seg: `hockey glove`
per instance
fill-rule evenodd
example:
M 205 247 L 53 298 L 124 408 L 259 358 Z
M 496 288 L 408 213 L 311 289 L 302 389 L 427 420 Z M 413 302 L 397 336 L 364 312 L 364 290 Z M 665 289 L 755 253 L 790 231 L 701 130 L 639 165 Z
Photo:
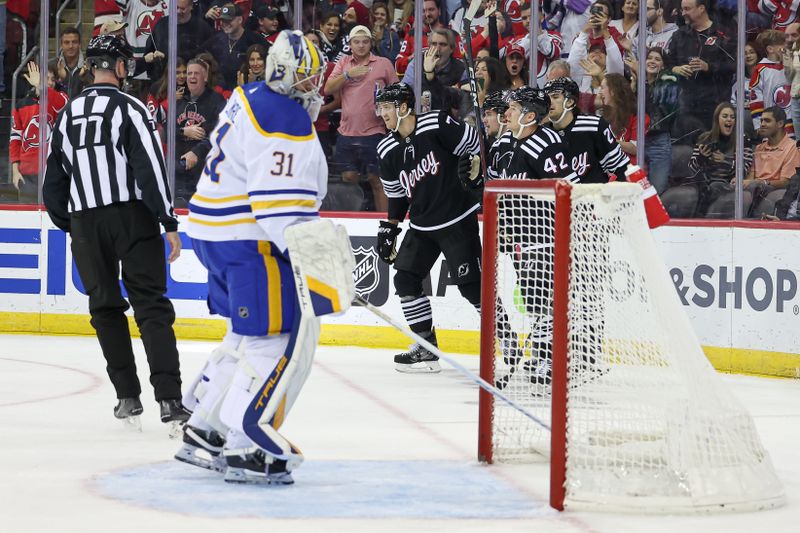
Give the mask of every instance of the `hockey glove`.
M 483 180 L 480 171 L 481 164 L 479 155 L 467 155 L 460 156 L 458 163 L 458 175 L 463 187 L 468 190 L 475 189 L 481 186 Z
M 377 245 L 379 258 L 388 264 L 392 264 L 397 256 L 396 240 L 401 231 L 398 226 L 387 221 L 380 221 L 380 226 L 377 237 Z

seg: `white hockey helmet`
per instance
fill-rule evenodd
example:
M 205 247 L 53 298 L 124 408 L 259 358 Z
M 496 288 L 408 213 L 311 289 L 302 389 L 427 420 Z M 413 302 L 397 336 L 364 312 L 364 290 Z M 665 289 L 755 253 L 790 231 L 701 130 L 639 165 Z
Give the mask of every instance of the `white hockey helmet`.
M 301 103 L 314 122 L 322 104 L 322 99 L 319 94 L 324 77 L 326 61 L 325 57 L 316 46 L 298 30 L 282 30 L 270 49 L 266 60 L 265 75 L 266 84 L 274 91 L 290 97 Z

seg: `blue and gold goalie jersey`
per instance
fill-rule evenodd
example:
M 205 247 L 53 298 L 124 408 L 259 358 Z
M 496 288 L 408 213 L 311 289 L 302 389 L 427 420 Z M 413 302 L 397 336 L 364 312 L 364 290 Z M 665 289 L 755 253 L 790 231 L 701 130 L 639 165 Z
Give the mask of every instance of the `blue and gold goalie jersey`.
M 292 224 L 318 217 L 320 205 L 327 191 L 328 170 L 324 154 L 308 114 L 300 104 L 285 96 L 275 93 L 264 82 L 255 82 L 236 89 L 221 114 L 217 125 L 210 136 L 211 146 L 196 192 L 189 204 L 188 235 L 193 238 L 208 241 L 234 241 L 241 240 L 270 241 L 281 251 L 287 249 L 283 231 Z

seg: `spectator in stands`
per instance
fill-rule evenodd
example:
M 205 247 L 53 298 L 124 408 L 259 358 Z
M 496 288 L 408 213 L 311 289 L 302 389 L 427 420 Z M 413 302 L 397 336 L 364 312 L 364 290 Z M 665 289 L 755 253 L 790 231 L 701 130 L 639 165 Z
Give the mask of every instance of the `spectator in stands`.
M 194 57 L 200 50 L 200 45 L 210 39 L 214 33 L 212 29 L 203 19 L 200 13 L 194 11 L 192 0 L 177 0 L 176 4 L 177 18 L 177 42 L 176 55 L 186 61 Z M 145 46 L 144 58 L 151 65 L 150 78 L 156 80 L 160 79 L 166 67 L 167 62 L 169 17 L 164 15 L 156 24 Z
M 401 49 L 400 39 L 396 31 L 388 25 L 389 18 L 387 5 L 383 2 L 376 2 L 372 4 L 371 15 L 372 34 L 375 48 L 373 52 L 378 56 L 386 58 L 392 62 L 394 62 Z
M 632 165 L 636 163 L 637 127 L 637 117 L 636 98 L 629 83 L 622 74 L 611 73 L 606 75 L 601 83 L 599 95 L 601 100 L 600 114 L 609 124 L 621 148 L 629 157 Z M 645 115 L 645 132 L 649 127 L 650 121 L 649 116 Z
M 678 27 L 674 22 L 668 22 L 665 18 L 665 0 L 647 0 L 647 15 L 646 22 L 647 26 L 646 35 L 646 45 L 649 50 L 656 47 L 667 50 L 668 46 L 673 34 L 677 31 Z M 638 55 L 638 39 L 633 39 L 633 52 Z
M 0 93 L 4 93 L 5 91 L 4 62 L 6 50 L 6 33 L 7 17 L 6 0 L 0 0 Z
M 320 39 L 320 48 L 323 53 L 329 62 L 336 62 L 343 48 L 343 40 L 340 34 L 341 24 L 341 20 L 338 14 L 334 12 L 327 12 L 320 19 L 318 35 Z
M 255 12 L 258 28 L 258 32 L 266 42 L 272 44 L 277 37 L 280 31 L 279 10 L 263 5 Z
M 385 135 L 385 128 L 382 119 L 376 114 L 374 102 L 376 87 L 383 87 L 399 81 L 390 60 L 371 53 L 371 32 L 366 26 L 358 25 L 348 34 L 353 55 L 344 57 L 338 61 L 325 86 L 325 91 L 329 94 L 341 91 L 342 116 L 336 153 L 336 161 L 342 172 L 342 179 L 347 182 L 358 182 L 363 168 L 366 172 L 368 181 L 372 191 L 376 211 L 386 211 L 388 204 L 379 176 L 377 152 L 377 144 Z
M 512 25 L 510 17 L 506 13 L 496 10 L 496 2 L 493 0 L 487 3 L 487 24 L 482 28 L 481 32 L 471 37 L 473 58 L 480 49 L 488 48 L 491 56 L 496 57 L 500 52 L 504 48 L 512 42 L 518 40 L 512 32 Z
M 48 99 L 47 118 L 48 122 L 43 135 L 39 124 L 40 108 L 39 104 L 40 88 L 40 72 L 36 62 L 30 62 L 23 77 L 31 87 L 26 96 L 16 101 L 12 114 L 12 121 L 9 148 L 9 159 L 12 165 L 12 183 L 19 193 L 19 201 L 25 203 L 38 203 L 38 193 L 39 148 L 46 151 L 51 137 L 51 131 L 57 115 L 67 105 L 68 95 L 55 89 L 57 70 L 55 65 L 50 66 L 47 73 Z
M 552 8 L 548 17 L 548 29 L 557 30 L 561 33 L 565 46 L 565 55 L 571 54 L 572 47 L 575 40 L 587 23 L 590 17 L 590 11 L 589 7 L 593 4 L 592 0 L 551 0 Z M 609 5 L 608 13 L 610 16 L 611 10 Z
M 560 33 L 555 30 L 550 29 L 546 30 L 540 30 L 537 37 L 537 83 L 539 87 L 543 87 L 547 80 L 547 71 L 551 62 L 559 60 L 564 49 L 564 43 Z M 524 33 L 521 37 L 516 38 L 516 42 L 522 46 L 525 51 L 526 58 L 530 54 L 530 37 L 529 33 L 530 29 L 531 5 L 526 2 L 520 6 L 521 13 L 521 17 Z M 544 9 L 540 7 L 540 22 L 544 22 Z
M 216 125 L 219 115 L 225 104 L 224 98 L 208 87 L 208 66 L 203 60 L 191 59 L 187 66 L 187 90 L 181 99 L 176 101 L 176 116 L 177 128 L 175 152 L 177 160 L 175 172 L 175 184 L 174 201 L 175 207 L 185 207 L 195 190 L 207 154 L 211 147 L 208 136 Z
M 358 0 L 347 0 L 347 7 L 342 17 L 346 24 L 351 28 L 357 25 L 369 26 L 370 22 L 370 11 L 365 5 Z
M 622 74 L 624 70 L 623 58 L 619 47 L 613 37 L 608 25 L 611 8 L 608 0 L 599 0 L 591 7 L 591 14 L 586 24 L 572 43 L 568 60 L 573 78 L 578 84 L 582 94 L 596 94 L 599 89 L 599 84 L 605 74 Z M 594 105 L 584 105 L 582 100 L 580 108 L 590 112 Z
M 631 50 L 634 42 L 637 38 L 639 27 L 639 0 L 624 0 L 621 10 L 622 14 L 621 18 L 616 19 L 609 21 L 609 27 L 614 28 L 620 33 L 620 42 L 626 50 Z
M 776 202 L 775 206 L 774 215 L 766 212 L 762 216 L 763 219 L 776 221 L 780 220 L 793 221 L 800 220 L 800 212 L 797 211 L 800 204 L 800 173 L 796 173 L 789 181 L 789 183 L 782 198 Z
M 83 54 L 81 48 L 81 34 L 77 28 L 66 28 L 61 35 L 60 42 L 60 49 L 56 58 L 50 60 L 49 65 L 55 66 L 57 70 L 58 80 L 65 89 L 69 97 L 71 98 L 77 95 L 87 83 L 87 78 L 88 70 L 85 66 Z
M 506 49 L 504 62 L 510 78 L 511 88 L 515 89 L 523 86 L 528 85 L 528 63 L 525 50 L 520 44 L 514 44 Z
M 402 39 L 414 26 L 413 16 L 414 14 L 414 0 L 391 0 L 389 3 L 389 12 L 391 19 L 390 27 L 392 25 Z
M 749 83 L 750 99 L 750 110 L 753 122 L 753 127 L 757 130 L 760 124 L 760 116 L 764 109 L 776 105 L 780 107 L 788 114 L 785 126 L 788 134 L 794 137 L 794 132 L 790 106 L 791 101 L 790 88 L 784 73 L 783 57 L 785 46 L 785 36 L 782 32 L 775 30 L 765 30 L 757 37 L 756 41 L 766 52 L 766 56 L 755 66 Z
M 222 14 L 224 7 L 228 4 L 232 4 L 237 7 L 242 15 L 242 22 L 243 26 L 247 27 L 253 1 L 251 0 L 199 0 L 200 6 L 199 12 L 204 13 L 204 17 L 210 22 L 215 31 L 222 31 Z
M 125 32 L 125 39 L 133 50 L 135 59 L 139 61 L 143 59 L 147 49 L 147 42 L 151 37 L 152 32 L 161 18 L 168 14 L 168 0 L 116 0 L 124 21 L 127 25 Z M 151 80 L 150 74 L 146 69 L 134 77 L 137 81 L 133 91 L 138 97 L 144 93 L 148 84 L 144 84 L 142 80 Z M 159 51 L 166 54 L 166 46 Z
M 208 52 L 202 52 L 194 58 L 203 62 L 207 67 L 207 86 L 222 96 L 227 100 L 232 95 L 232 89 L 225 89 L 222 85 L 223 82 L 219 67 L 217 62 L 213 55 Z
M 785 133 L 786 114 L 781 107 L 773 106 L 764 110 L 758 134 L 764 141 L 755 147 L 754 164 L 744 181 L 745 199 L 745 212 L 749 215 L 760 217 L 763 212 L 771 214 L 775 203 L 782 197 L 790 179 L 800 166 L 800 153 L 793 139 Z
M 662 193 L 667 187 L 670 175 L 672 158 L 670 132 L 671 126 L 674 121 L 678 103 L 678 77 L 666 68 L 663 48 L 656 47 L 648 49 L 645 66 L 646 78 L 646 110 L 651 119 L 651 124 L 647 131 L 645 142 L 645 158 L 649 181 L 656 189 L 658 193 Z
M 783 58 L 784 70 L 787 80 L 791 84 L 790 88 L 791 100 L 791 118 L 795 126 L 800 123 L 800 23 L 792 23 L 787 27 L 786 34 L 786 47 Z
M 497 91 L 501 91 L 510 88 L 511 84 L 509 75 L 503 64 L 498 60 L 492 57 L 486 57 L 476 61 L 475 66 L 475 76 L 478 87 L 478 100 L 481 107 L 487 95 Z M 469 84 L 462 86 L 463 90 L 469 91 Z
M 222 87 L 228 91 L 236 85 L 238 70 L 245 56 L 246 51 L 252 44 L 263 44 L 263 39 L 255 33 L 244 28 L 242 13 L 237 5 L 229 3 L 224 5 L 220 12 L 219 19 L 222 31 L 211 37 L 201 48 L 213 55 L 219 66 L 222 80 Z
M 729 101 L 735 65 L 733 43 L 710 17 L 709 8 L 711 0 L 681 0 L 681 10 L 686 24 L 673 34 L 668 51 L 668 64 L 679 77 L 680 96 L 679 101 L 679 113 L 676 122 L 676 136 L 689 140 L 693 137 L 695 132 L 699 132 L 711 121 L 714 109 L 719 102 Z
M 257 81 L 264 81 L 264 75 L 267 52 L 266 46 L 259 44 L 254 44 L 248 48 L 245 55 L 246 59 L 242 63 L 237 76 L 237 85 L 243 85 Z
M 424 0 L 423 5 L 422 47 L 425 49 L 429 47 L 428 42 L 428 36 L 433 29 L 445 29 L 448 27 L 441 22 L 440 0 Z M 399 75 L 403 75 L 407 70 L 409 62 L 413 58 L 415 33 L 419 25 L 415 25 L 404 36 L 399 53 L 395 61 L 396 70 Z M 458 48 L 458 39 L 456 42 L 456 51 Z
M 735 172 L 737 158 L 735 136 L 736 112 L 734 106 L 726 101 L 716 106 L 710 130 L 703 133 L 699 136 L 692 152 L 689 167 L 693 175 L 670 187 L 661 195 L 661 200 L 672 218 L 681 218 L 707 217 L 712 218 L 731 218 L 733 214 L 735 194 L 734 190 Z M 745 140 L 744 154 L 741 155 L 745 176 L 750 169 L 753 161 L 753 151 L 749 140 Z
M 571 71 L 569 63 L 565 60 L 561 59 L 557 59 L 549 64 L 546 75 L 546 82 L 560 77 L 571 77 L 570 74 Z
M 169 76 L 167 71 L 164 71 L 160 79 L 152 84 L 145 99 L 145 104 L 149 111 L 156 121 L 157 125 L 163 129 L 163 126 L 166 121 L 166 114 L 168 107 L 168 88 Z M 176 85 L 175 100 L 178 101 L 182 99 L 186 93 L 187 71 L 186 63 L 180 56 L 176 56 Z
M 463 62 L 453 57 L 456 42 L 454 33 L 450 29 L 438 28 L 431 31 L 428 37 L 429 47 L 423 55 L 423 65 L 422 92 L 429 91 L 431 95 L 431 109 L 443 109 L 444 87 L 458 86 L 466 80 L 466 68 Z M 414 60 L 411 60 L 401 82 L 411 87 L 414 86 Z

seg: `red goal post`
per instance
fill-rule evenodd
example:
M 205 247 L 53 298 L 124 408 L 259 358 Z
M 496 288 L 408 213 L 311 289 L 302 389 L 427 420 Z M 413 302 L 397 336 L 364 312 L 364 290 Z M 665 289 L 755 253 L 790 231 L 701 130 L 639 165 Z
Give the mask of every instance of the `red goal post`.
M 486 183 L 484 198 L 480 376 L 551 427 L 549 432 L 480 390 L 478 456 L 484 463 L 550 461 L 550 505 L 556 509 L 573 508 L 632 510 L 647 512 L 682 512 L 773 508 L 784 503 L 783 490 L 746 410 L 726 388 L 705 357 L 656 248 L 644 214 L 641 189 L 636 183 L 571 185 L 567 182 L 494 180 Z

